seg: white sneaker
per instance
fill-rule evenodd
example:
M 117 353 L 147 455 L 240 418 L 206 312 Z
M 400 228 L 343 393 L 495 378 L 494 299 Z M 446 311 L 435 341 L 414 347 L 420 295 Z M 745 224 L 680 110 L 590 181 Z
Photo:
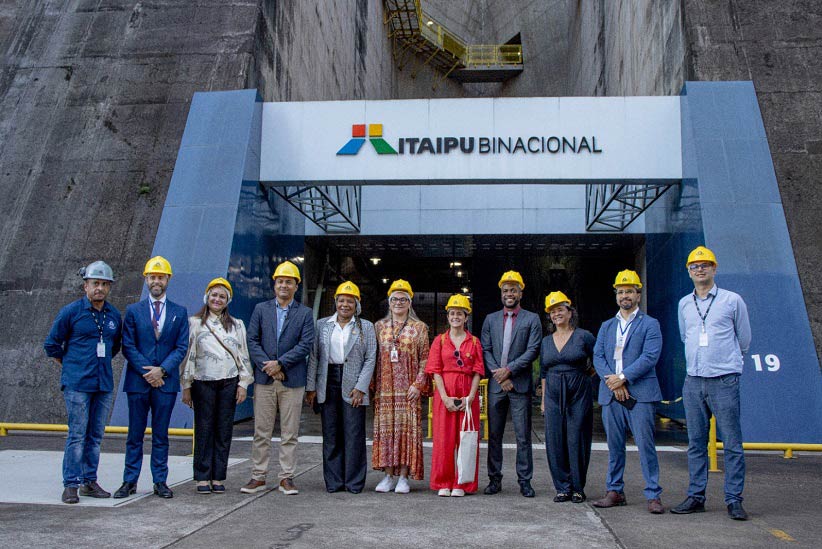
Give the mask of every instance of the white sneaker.
M 438 496 L 443 497 L 448 497 L 452 495 L 452 493 L 450 489 L 445 488 L 438 490 Z
M 407 477 L 400 476 L 395 489 L 395 493 L 406 494 L 410 492 L 410 486 Z
M 375 490 L 376 492 L 385 493 L 392 491 L 396 485 L 396 480 L 391 476 L 385 475 L 381 482 L 376 486 Z
M 451 491 L 450 496 L 453 497 L 462 497 L 466 494 L 465 493 L 463 489 L 455 489 Z

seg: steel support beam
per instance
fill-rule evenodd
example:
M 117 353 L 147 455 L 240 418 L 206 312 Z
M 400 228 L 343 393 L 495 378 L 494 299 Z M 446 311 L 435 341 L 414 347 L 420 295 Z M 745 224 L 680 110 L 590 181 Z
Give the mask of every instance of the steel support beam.
M 628 183 L 593 184 L 586 184 L 586 230 L 590 232 L 622 232 L 674 184 L 666 182 L 660 183 L 632 184 Z
M 302 213 L 310 220 L 328 234 L 354 234 L 359 233 L 361 224 L 361 186 L 278 186 L 272 185 L 268 188 Z

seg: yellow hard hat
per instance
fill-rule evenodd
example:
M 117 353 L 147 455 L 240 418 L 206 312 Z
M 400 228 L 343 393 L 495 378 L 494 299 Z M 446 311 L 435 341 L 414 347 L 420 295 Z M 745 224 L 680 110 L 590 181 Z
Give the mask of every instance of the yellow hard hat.
M 553 307 L 560 305 L 565 305 L 570 307 L 571 301 L 563 292 L 559 291 L 555 291 L 548 294 L 545 299 L 545 312 L 549 312 Z
M 508 271 L 503 274 L 498 284 L 501 289 L 504 283 L 517 283 L 523 290 L 525 286 L 522 276 L 518 272 L 511 270 L 513 271 Z
M 225 287 L 228 293 L 228 301 L 230 302 L 233 297 L 233 289 L 231 285 L 225 278 L 220 277 L 214 279 L 210 281 L 205 290 L 204 299 L 206 302 L 209 291 L 213 288 L 217 286 L 221 286 Z
M 393 292 L 398 291 L 404 292 L 408 294 L 410 298 L 413 298 L 413 292 L 410 284 L 408 281 L 401 279 L 393 281 L 386 295 L 390 296 Z
M 471 314 L 472 310 L 469 298 L 467 296 L 460 294 L 453 294 L 449 299 L 445 308 L 446 312 L 447 311 L 452 308 L 461 308 L 466 310 L 467 314 Z
M 713 263 L 714 265 L 718 264 L 716 258 L 713 252 L 709 249 L 703 246 L 699 246 L 691 251 L 688 257 L 686 262 L 686 266 L 694 262 L 704 261 Z
M 289 261 L 284 261 L 277 266 L 272 276 L 272 279 L 275 279 L 279 277 L 287 277 L 294 278 L 299 285 L 301 281 L 299 270 L 296 265 Z
M 338 286 L 334 295 L 335 300 L 339 295 L 347 295 L 352 296 L 359 300 L 361 300 L 360 291 L 357 285 L 350 281 L 346 281 Z
M 171 277 L 173 273 L 170 263 L 163 256 L 155 256 L 148 260 L 144 268 L 143 276 L 147 276 L 149 274 L 165 274 Z
M 620 271 L 616 276 L 613 286 L 615 288 L 619 286 L 626 285 L 631 285 L 636 286 L 637 289 L 642 289 L 642 284 L 638 274 L 634 271 L 625 269 L 627 270 Z

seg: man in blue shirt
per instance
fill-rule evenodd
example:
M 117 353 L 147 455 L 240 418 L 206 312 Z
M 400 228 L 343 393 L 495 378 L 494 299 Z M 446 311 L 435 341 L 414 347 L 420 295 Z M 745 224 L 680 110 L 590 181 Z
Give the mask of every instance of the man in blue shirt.
M 114 279 L 112 268 L 100 260 L 79 271 L 84 280 L 85 296 L 61 309 L 44 344 L 45 353 L 61 366 L 61 385 L 66 405 L 68 420 L 68 431 L 63 462 L 63 502 L 70 504 L 79 503 L 79 495 L 98 498 L 108 498 L 111 494 L 102 489 L 97 482 L 100 446 L 113 398 L 113 378 L 111 360 L 119 352 L 121 344 L 121 317 L 119 311 L 106 301 Z
M 717 288 L 714 282 L 717 266 L 716 256 L 708 249 L 700 245 L 690 253 L 686 263 L 689 275 L 696 289 L 680 300 L 678 312 L 680 334 L 685 346 L 687 374 L 683 389 L 683 396 L 689 440 L 688 459 L 690 481 L 687 498 L 670 512 L 677 514 L 703 512 L 708 475 L 707 444 L 711 414 L 716 417 L 717 427 L 724 444 L 725 482 L 725 500 L 729 516 L 736 520 L 747 520 L 747 514 L 742 506 L 745 470 L 740 417 L 739 379 L 743 369 L 743 354 L 749 351 L 751 332 L 746 305 L 739 295 L 728 290 Z
M 249 354 L 254 366 L 254 437 L 252 447 L 252 478 L 240 491 L 251 494 L 265 490 L 271 449 L 271 438 L 278 412 L 280 416 L 281 441 L 279 447 L 279 491 L 286 495 L 299 494 L 293 481 L 296 471 L 296 452 L 303 399 L 307 378 L 308 357 L 314 341 L 314 321 L 311 309 L 294 299 L 301 280 L 297 266 L 287 260 L 277 266 L 273 274 L 275 299 L 257 304 L 250 318 L 247 335 Z

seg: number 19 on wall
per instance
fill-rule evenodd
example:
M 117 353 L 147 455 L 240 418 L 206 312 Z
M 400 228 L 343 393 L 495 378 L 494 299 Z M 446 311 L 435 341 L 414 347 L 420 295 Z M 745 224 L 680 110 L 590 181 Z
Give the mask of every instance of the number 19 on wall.
M 763 361 L 760 354 L 753 354 L 751 357 L 754 363 L 755 370 L 758 372 L 766 371 L 771 372 L 777 372 L 780 368 L 780 360 L 776 355 L 772 354 L 764 355 L 764 368 L 763 365 Z

